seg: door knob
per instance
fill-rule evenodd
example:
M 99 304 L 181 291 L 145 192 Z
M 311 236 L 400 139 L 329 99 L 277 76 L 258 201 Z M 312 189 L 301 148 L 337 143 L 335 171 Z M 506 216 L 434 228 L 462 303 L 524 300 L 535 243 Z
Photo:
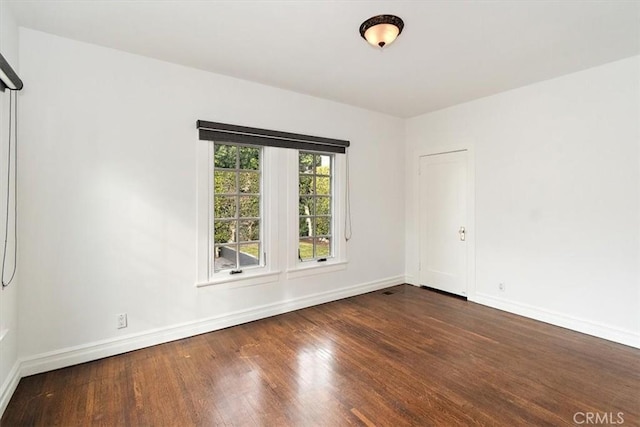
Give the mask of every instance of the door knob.
M 465 228 L 464 226 L 461 226 L 458 232 L 460 237 L 460 241 L 465 241 L 466 237 L 466 233 Z

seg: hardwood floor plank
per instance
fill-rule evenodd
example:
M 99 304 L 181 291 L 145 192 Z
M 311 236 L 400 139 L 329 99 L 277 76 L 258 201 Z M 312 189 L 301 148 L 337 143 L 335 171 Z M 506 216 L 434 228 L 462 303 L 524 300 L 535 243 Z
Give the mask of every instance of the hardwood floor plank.
M 458 426 L 573 425 L 575 412 L 623 414 L 625 426 L 640 425 L 640 350 L 613 343 L 405 284 L 388 290 L 392 293 L 375 292 L 117 356 L 33 376 L 22 379 L 1 420 L 2 426 L 297 426 Z

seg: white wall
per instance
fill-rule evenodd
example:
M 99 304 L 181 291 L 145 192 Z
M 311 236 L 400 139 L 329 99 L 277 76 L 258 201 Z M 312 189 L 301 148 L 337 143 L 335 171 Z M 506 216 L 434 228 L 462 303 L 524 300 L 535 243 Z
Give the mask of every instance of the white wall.
M 19 284 L 17 274 L 9 287 L 0 290 L 0 416 L 4 410 L 17 384 L 18 376 L 17 368 L 18 352 L 18 290 Z M 6 207 L 7 163 L 9 108 L 9 90 L 0 93 L 0 195 L 0 222 L 1 226 L 0 237 L 0 260 L 3 254 L 1 245 L 4 241 L 4 226 Z M 10 64 L 19 75 L 18 58 L 18 28 L 11 12 L 5 2 L 0 2 L 0 52 Z M 13 264 L 13 238 L 14 232 L 13 223 L 10 223 L 9 234 L 9 245 L 7 253 L 7 279 L 9 279 Z M 14 202 L 12 197 L 11 208 Z
M 218 327 L 403 281 L 404 219 L 404 122 L 399 119 L 320 99 L 24 29 L 20 29 L 20 60 L 25 89 L 21 101 L 23 146 L 20 160 L 22 241 L 20 248 L 21 290 L 20 297 L 21 351 L 24 375 Z M 237 287 L 229 285 L 196 288 L 196 157 L 198 141 L 195 120 L 208 120 L 351 140 L 353 238 L 348 245 L 349 263 L 347 270 L 288 281 L 285 274 L 276 284 Z M 128 312 L 129 328 L 116 330 L 116 313 Z
M 409 281 L 417 284 L 417 188 L 415 180 L 418 155 L 458 147 L 470 147 L 475 154 L 475 186 L 476 288 L 470 290 L 471 300 L 640 347 L 640 152 L 640 57 L 633 57 L 407 120 L 406 268 Z M 498 282 L 506 282 L 506 292 L 498 292 Z

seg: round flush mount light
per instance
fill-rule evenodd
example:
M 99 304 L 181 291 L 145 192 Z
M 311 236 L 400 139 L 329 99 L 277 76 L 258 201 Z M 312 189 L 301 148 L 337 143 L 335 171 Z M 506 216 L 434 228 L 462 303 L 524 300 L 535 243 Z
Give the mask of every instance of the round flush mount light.
M 378 47 L 383 48 L 391 43 L 399 36 L 403 29 L 404 23 L 402 19 L 394 15 L 379 15 L 368 19 L 361 24 L 360 29 L 360 35 L 372 45 Z

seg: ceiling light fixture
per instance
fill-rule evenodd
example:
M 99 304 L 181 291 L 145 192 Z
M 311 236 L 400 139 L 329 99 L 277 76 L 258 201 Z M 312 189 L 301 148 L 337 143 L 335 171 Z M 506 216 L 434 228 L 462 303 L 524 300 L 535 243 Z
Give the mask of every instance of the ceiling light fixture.
M 402 19 L 394 15 L 379 15 L 368 19 L 361 24 L 360 29 L 360 35 L 372 45 L 378 47 L 382 48 L 392 43 L 401 33 L 405 24 Z

